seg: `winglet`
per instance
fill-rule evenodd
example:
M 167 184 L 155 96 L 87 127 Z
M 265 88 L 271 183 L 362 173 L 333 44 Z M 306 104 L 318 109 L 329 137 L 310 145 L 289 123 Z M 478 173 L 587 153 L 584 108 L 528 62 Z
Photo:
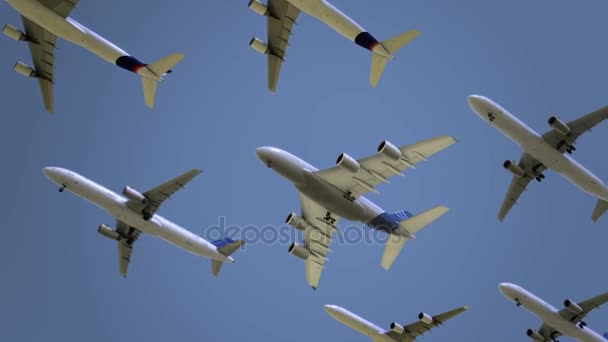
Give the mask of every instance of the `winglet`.
M 245 243 L 243 240 L 239 240 L 235 241 L 229 238 L 225 238 L 211 242 L 217 249 L 219 253 L 227 257 L 228 257 L 237 250 Z M 219 260 L 211 259 L 211 264 L 212 274 L 217 277 L 219 273 L 224 262 Z

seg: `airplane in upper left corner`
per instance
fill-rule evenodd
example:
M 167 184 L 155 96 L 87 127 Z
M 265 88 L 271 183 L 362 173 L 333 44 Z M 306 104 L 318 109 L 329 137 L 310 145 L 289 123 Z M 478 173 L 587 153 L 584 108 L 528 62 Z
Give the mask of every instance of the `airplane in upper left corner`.
M 3 33 L 14 40 L 28 42 L 34 66 L 33 68 L 18 60 L 14 67 L 15 72 L 27 77 L 37 78 L 46 111 L 50 113 L 54 111 L 53 87 L 54 83 L 54 52 L 57 37 L 61 38 L 86 49 L 110 63 L 137 74 L 141 77 L 145 104 L 152 109 L 154 104 L 157 82 L 162 81 L 165 74 L 170 73 L 172 67 L 185 56 L 179 52 L 163 58 L 151 64 L 145 64 L 110 42 L 68 16 L 80 0 L 6 0 L 21 16 L 25 32 L 7 24 L 3 28 Z
M 384 70 L 387 61 L 393 59 L 396 52 L 420 34 L 418 30 L 409 30 L 387 40 L 380 42 L 376 39 L 359 24 L 325 0 L 269 0 L 264 4 L 258 0 L 250 0 L 248 5 L 251 10 L 260 15 L 267 17 L 267 44 L 255 37 L 250 40 L 249 46 L 259 52 L 268 56 L 268 89 L 275 94 L 282 64 L 286 56 L 286 52 L 292 32 L 292 27 L 300 13 L 303 12 L 321 21 L 349 40 L 362 47 L 372 52 L 372 59 L 370 73 L 370 83 L 372 87 L 376 86 Z
M 126 277 L 134 243 L 142 232 L 158 237 L 193 254 L 211 259 L 211 273 L 217 277 L 224 262 L 235 262 L 231 255 L 245 243 L 241 240 L 233 241 L 230 237 L 210 242 L 195 234 L 156 214 L 161 204 L 195 177 L 202 172 L 197 169 L 191 170 L 146 192 L 142 193 L 126 185 L 120 195 L 72 171 L 58 167 L 44 167 L 43 174 L 58 186 L 61 193 L 66 189 L 80 197 L 85 199 L 104 209 L 116 219 L 116 230 L 102 223 L 98 228 L 98 233 L 105 237 L 117 241 L 119 268 L 121 274 Z

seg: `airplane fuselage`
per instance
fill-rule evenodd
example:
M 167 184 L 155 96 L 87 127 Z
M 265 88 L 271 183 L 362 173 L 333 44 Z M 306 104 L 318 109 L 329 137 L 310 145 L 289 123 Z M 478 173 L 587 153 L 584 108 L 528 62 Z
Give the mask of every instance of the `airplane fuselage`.
M 499 285 L 500 291 L 505 297 L 524 308 L 538 317 L 545 323 L 565 336 L 573 338 L 583 342 L 606 342 L 607 340 L 592 330 L 586 327 L 582 328 L 559 315 L 559 310 L 547 303 L 538 297 L 517 285 L 508 283 L 503 283 Z
M 331 317 L 354 330 L 373 339 L 374 342 L 394 342 L 394 340 L 387 336 L 382 334 L 382 329 L 374 324 L 351 312 L 341 307 L 334 305 L 325 305 L 324 308 Z
M 529 154 L 548 168 L 558 173 L 582 190 L 598 198 L 608 201 L 608 187 L 604 184 L 602 180 L 582 166 L 572 158 L 559 151 L 542 139 L 540 135 L 507 111 L 499 105 L 487 98 L 479 96 L 471 96 L 469 101 L 473 109 L 480 118 L 494 127 L 521 147 L 525 152 Z
M 362 222 L 367 224 L 373 219 L 384 212 L 381 208 L 366 198 L 362 196 L 356 199 L 349 199 L 347 195 L 340 189 L 329 183 L 315 174 L 316 168 L 297 157 L 285 151 L 272 147 L 263 147 L 258 149 L 258 157 L 268 166 L 273 170 L 288 180 L 302 193 L 321 206 L 327 209 L 333 213 L 348 220 Z
M 52 181 L 64 189 L 69 191 L 107 211 L 112 216 L 118 220 L 145 233 L 159 237 L 193 254 L 222 261 L 233 261 L 231 257 L 227 257 L 220 253 L 214 245 L 199 236 L 156 214 L 148 220 L 144 220 L 142 214 L 134 211 L 127 206 L 128 199 L 72 171 L 55 167 L 44 168 L 44 174 Z
M 156 75 L 147 69 L 144 64 L 104 38 L 69 17 L 64 18 L 45 6 L 37 0 L 6 0 L 12 7 L 24 17 L 28 19 L 54 35 L 86 49 L 110 63 L 115 64 L 122 68 L 155 80 L 160 80 L 160 75 Z
M 318 19 L 346 38 L 367 49 L 391 59 L 392 55 L 370 34 L 361 26 L 352 19 L 331 4 L 325 0 L 286 0 L 291 4 L 303 12 Z

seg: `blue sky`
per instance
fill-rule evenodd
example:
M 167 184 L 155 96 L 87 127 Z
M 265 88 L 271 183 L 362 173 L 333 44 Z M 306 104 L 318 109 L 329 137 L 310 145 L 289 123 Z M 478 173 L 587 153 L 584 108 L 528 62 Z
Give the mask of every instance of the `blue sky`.
M 515 145 L 476 117 L 467 106 L 466 96 L 475 92 L 494 99 L 539 132 L 548 131 L 547 118 L 555 114 L 568 121 L 608 104 L 605 81 L 608 76 L 604 1 L 569 2 L 533 1 L 357 1 L 335 0 L 331 2 L 381 40 L 416 27 L 422 34 L 397 54 L 375 90 L 368 85 L 370 54 L 314 19 L 303 14 L 296 26 L 276 96 L 266 91 L 266 59 L 247 47 L 251 36 L 265 37 L 265 20 L 247 9 L 247 1 L 201 2 L 82 1 L 72 17 L 147 63 L 171 53 L 182 52 L 187 56 L 159 88 L 155 110 L 145 108 L 138 77 L 106 63 L 81 48 L 59 41 L 56 53 L 55 116 L 44 113 L 36 83 L 11 71 L 15 60 L 31 61 L 26 45 L 0 38 L 0 82 L 4 120 L 0 128 L 4 186 L 0 199 L 5 229 L 0 244 L 0 304 L 0 340 L 129 341 L 135 340 L 234 341 L 250 339 L 305 341 L 318 340 L 367 340 L 331 318 L 322 310 L 322 304 L 339 304 L 385 328 L 392 321 L 410 323 L 421 310 L 433 314 L 469 303 L 470 311 L 420 339 L 426 341 L 467 340 L 526 341 L 525 329 L 539 327 L 537 319 L 512 305 L 498 292 L 497 283 L 508 281 L 520 284 L 558 307 L 565 298 L 583 300 L 608 290 L 605 268 L 608 217 L 593 225 L 590 216 L 596 201 L 550 171 L 542 185 L 533 183 L 503 224 L 495 218 L 511 177 L 501 164 L 522 154 Z M 128 279 L 119 276 L 115 244 L 95 233 L 99 223 L 114 224 L 105 212 L 70 194 L 62 194 L 40 173 L 43 166 L 67 167 L 119 192 L 125 184 L 144 191 L 196 166 L 205 172 L 161 207 L 161 214 L 200 235 L 223 217 L 230 225 L 281 225 L 287 213 L 300 210 L 295 190 L 257 161 L 254 148 L 269 144 L 288 150 L 320 168 L 329 167 L 341 151 L 360 158 L 374 152 L 378 142 L 386 138 L 399 146 L 442 134 L 454 135 L 460 142 L 386 186 L 370 198 L 388 211 L 407 210 L 417 212 L 442 203 L 452 210 L 409 243 L 388 273 L 380 268 L 382 245 L 335 245 L 317 292 L 306 286 L 302 262 L 287 254 L 287 244 L 252 244 L 234 256 L 238 263 L 224 267 L 218 279 L 211 277 L 209 262 L 152 237 L 142 236 L 136 245 Z M 605 155 L 608 127 L 605 123 L 579 140 L 574 158 L 607 181 L 608 165 Z M 608 330 L 608 309 L 594 312 L 586 321 L 596 331 Z M 18 16 L 7 3 L 1 3 L 0 22 L 21 26 Z

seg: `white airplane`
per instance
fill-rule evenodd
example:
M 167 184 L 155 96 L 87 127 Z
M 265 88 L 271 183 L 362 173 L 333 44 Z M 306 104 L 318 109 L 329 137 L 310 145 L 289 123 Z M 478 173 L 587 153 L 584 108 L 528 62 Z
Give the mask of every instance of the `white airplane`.
M 587 325 L 583 320 L 589 312 L 608 301 L 608 292 L 584 301 L 577 303 L 570 299 L 564 301 L 564 309 L 559 310 L 519 286 L 509 283 L 501 283 L 498 288 L 502 294 L 518 306 L 522 306 L 528 311 L 539 317 L 544 323 L 538 331 L 531 329 L 527 329 L 527 335 L 533 340 L 541 342 L 556 341 L 557 338 L 562 335 L 573 338 L 582 342 L 604 342 L 608 341 L 608 334 L 604 333 L 604 338 L 592 330 L 586 327 Z
M 288 152 L 272 147 L 261 147 L 256 150 L 257 156 L 262 162 L 292 183 L 298 189 L 301 206 L 301 217 L 292 212 L 287 216 L 286 224 L 304 233 L 304 244 L 291 243 L 288 250 L 290 254 L 305 260 L 306 279 L 309 285 L 316 289 L 318 285 L 331 240 L 332 233 L 336 230 L 336 224 L 340 216 L 352 221 L 362 222 L 371 227 L 385 232 L 389 235 L 384 251 L 381 264 L 384 269 L 389 269 L 407 240 L 414 239 L 417 232 L 447 212 L 448 208 L 440 205 L 415 216 L 406 211 L 388 213 L 362 195 L 369 191 L 379 193 L 375 188 L 379 183 L 389 183 L 388 178 L 395 175 L 403 176 L 401 172 L 407 168 L 412 168 L 419 162 L 455 143 L 454 138 L 447 136 L 442 136 L 398 148 L 385 140 L 379 145 L 377 154 L 357 161 L 345 153 L 340 154 L 335 167 L 319 170 Z
M 608 106 L 572 121 L 565 123 L 555 116 L 551 116 L 547 122 L 553 129 L 542 136 L 493 101 L 483 96 L 472 95 L 468 97 L 468 102 L 473 111 L 482 119 L 487 122 L 520 146 L 524 151 L 519 163 L 509 160 L 505 161 L 503 166 L 514 175 L 508 191 L 498 215 L 499 220 L 502 221 L 533 178 L 540 182 L 545 178 L 543 172 L 547 169 L 552 169 L 582 190 L 596 197 L 598 201 L 592 216 L 594 222 L 608 210 L 608 187 L 600 179 L 563 152 L 570 154 L 576 149 L 574 144 L 578 137 L 590 130 L 608 117 Z
M 292 28 L 300 12 L 304 12 L 323 22 L 340 34 L 360 46 L 372 51 L 372 61 L 370 75 L 370 82 L 372 86 L 376 86 L 388 60 L 393 58 L 393 54 L 419 34 L 418 30 L 411 30 L 380 43 L 360 25 L 325 0 L 268 0 L 266 5 L 257 0 L 250 0 L 249 6 L 255 13 L 267 17 L 267 30 L 268 44 L 255 37 L 249 43 L 250 47 L 259 52 L 268 55 L 268 87 L 271 92 L 275 93 L 282 63 L 285 59 Z
M 28 42 L 34 66 L 33 68 L 19 61 L 14 66 L 15 71 L 27 77 L 37 78 L 45 107 L 48 112 L 52 113 L 54 109 L 53 91 L 54 79 L 54 52 L 57 36 L 86 49 L 103 59 L 122 68 L 135 73 L 141 76 L 145 101 L 146 105 L 153 108 L 157 82 L 162 81 L 165 74 L 171 72 L 171 68 L 185 56 L 179 53 L 173 54 L 151 64 L 145 64 L 68 16 L 80 0 L 6 0 L 22 17 L 24 32 L 10 25 L 5 25 L 3 29 L 4 34 L 15 40 Z
M 43 172 L 51 181 L 60 186 L 59 191 L 68 190 L 105 210 L 116 219 L 116 230 L 102 223 L 98 228 L 98 233 L 110 239 L 118 241 L 118 257 L 120 273 L 126 277 L 134 243 L 142 232 L 161 238 L 193 254 L 211 259 L 211 267 L 213 275 L 217 276 L 224 262 L 235 262 L 230 255 L 238 249 L 244 243 L 242 240 L 234 241 L 228 238 L 210 242 L 197 235 L 158 215 L 156 213 L 162 203 L 201 172 L 195 168 L 142 194 L 131 187 L 126 186 L 123 190 L 121 196 L 90 180 L 72 171 L 57 167 L 44 167 Z
M 339 306 L 333 305 L 325 305 L 324 308 L 331 317 L 362 334 L 367 336 L 375 342 L 412 342 L 419 336 L 431 330 L 432 328 L 440 326 L 448 320 L 467 310 L 468 306 L 461 307 L 435 316 L 431 316 L 422 312 L 418 315 L 418 319 L 416 322 L 403 326 L 395 322 L 390 323 L 390 330 L 384 330 L 372 323 Z

